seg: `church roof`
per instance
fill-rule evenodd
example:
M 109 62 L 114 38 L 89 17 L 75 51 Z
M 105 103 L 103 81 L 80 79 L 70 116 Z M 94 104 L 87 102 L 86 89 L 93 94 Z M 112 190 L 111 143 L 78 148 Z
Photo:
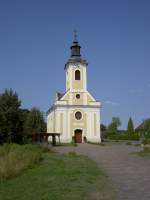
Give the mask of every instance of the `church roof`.
M 150 118 L 146 119 L 134 130 L 138 131 L 142 131 L 144 128 L 146 124 L 146 123 L 150 122 Z
M 57 100 L 60 100 L 64 95 L 64 93 L 57 92 L 56 94 L 57 96 Z

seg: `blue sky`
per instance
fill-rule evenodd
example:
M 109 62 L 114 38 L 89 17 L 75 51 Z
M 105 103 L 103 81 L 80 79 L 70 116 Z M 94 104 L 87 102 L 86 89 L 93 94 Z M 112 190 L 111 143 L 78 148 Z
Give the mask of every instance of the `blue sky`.
M 135 126 L 139 124 L 144 119 L 150 116 L 150 22 L 150 1 L 146 0 L 55 0 L 0 0 L 0 92 L 3 92 L 5 88 L 12 88 L 18 93 L 22 103 L 22 107 L 30 108 L 36 106 L 46 112 L 52 103 L 53 103 L 56 91 L 65 92 L 65 75 L 64 66 L 70 55 L 70 46 L 73 40 L 73 30 L 78 29 L 78 38 L 82 48 L 82 56 L 86 58 L 89 64 L 87 69 L 88 73 L 88 89 L 96 98 L 102 102 L 101 118 L 103 123 L 107 125 L 113 116 L 120 116 L 122 123 L 122 127 L 126 128 L 129 116 L 133 118 Z

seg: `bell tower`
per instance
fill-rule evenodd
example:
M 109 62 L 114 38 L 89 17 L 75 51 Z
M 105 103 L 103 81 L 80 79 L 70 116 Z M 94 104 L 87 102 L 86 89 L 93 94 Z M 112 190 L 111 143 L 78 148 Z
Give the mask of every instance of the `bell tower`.
M 67 62 L 65 66 L 66 76 L 66 91 L 71 90 L 69 91 L 77 92 L 75 91 L 79 92 L 86 91 L 87 89 L 87 80 L 86 71 L 87 65 L 88 65 L 86 60 L 82 58 L 80 51 L 81 47 L 77 39 L 77 33 L 78 32 L 74 31 L 74 40 L 72 46 L 70 47 L 71 51 L 71 53 L 70 57 Z

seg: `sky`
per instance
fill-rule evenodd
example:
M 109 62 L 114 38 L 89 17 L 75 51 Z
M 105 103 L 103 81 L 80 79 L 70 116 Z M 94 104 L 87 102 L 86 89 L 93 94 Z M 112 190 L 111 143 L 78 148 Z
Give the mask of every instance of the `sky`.
M 120 117 L 122 124 L 121 128 L 126 128 L 129 117 L 132 117 L 135 127 L 145 119 L 150 117 L 150 19 L 150 0 L 12 0 L 0 0 L 0 94 L 7 88 L 11 88 L 17 92 L 22 102 L 22 108 L 26 108 L 37 107 L 46 112 L 53 103 L 55 98 L 56 91 L 65 92 L 65 74 L 64 67 L 70 55 L 70 49 L 73 39 L 73 30 L 77 28 L 79 42 L 82 48 L 81 51 L 82 56 L 87 59 L 88 63 L 87 71 L 88 75 L 88 91 L 102 103 L 101 114 L 101 122 L 107 125 L 111 122 L 112 117 Z

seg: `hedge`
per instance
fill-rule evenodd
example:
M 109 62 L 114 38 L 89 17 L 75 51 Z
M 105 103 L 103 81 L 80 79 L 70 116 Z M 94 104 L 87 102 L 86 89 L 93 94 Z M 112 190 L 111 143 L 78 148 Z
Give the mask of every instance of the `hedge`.
M 107 136 L 108 139 L 117 140 L 139 140 L 139 135 L 135 133 L 133 134 L 111 134 Z

